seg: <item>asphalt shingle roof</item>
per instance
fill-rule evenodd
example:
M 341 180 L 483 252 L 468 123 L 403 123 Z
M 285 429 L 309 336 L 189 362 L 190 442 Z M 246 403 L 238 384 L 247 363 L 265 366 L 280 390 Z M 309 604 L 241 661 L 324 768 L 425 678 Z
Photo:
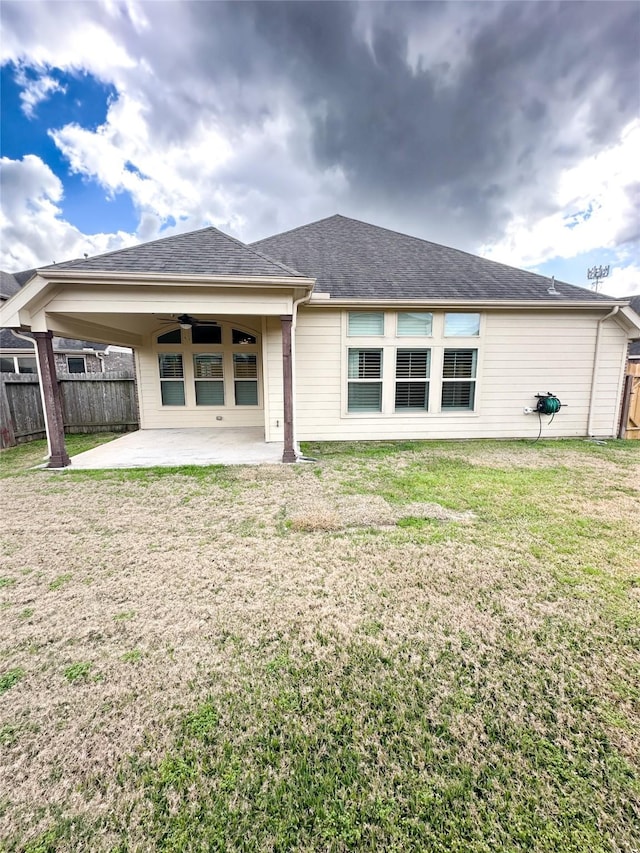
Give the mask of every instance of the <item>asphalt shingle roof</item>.
M 334 216 L 255 242 L 251 246 L 317 279 L 315 292 L 328 292 L 333 298 L 468 300 L 518 300 L 547 301 L 555 297 L 549 295 L 550 279 L 544 276 L 514 268 L 457 250 L 339 215 Z M 559 298 L 567 300 L 610 301 L 610 297 L 566 283 L 556 282 Z
M 147 273 L 219 275 L 230 276 L 301 277 L 302 274 L 266 256 L 258 249 L 252 248 L 212 227 L 177 235 L 84 259 L 78 259 L 49 266 L 41 269 L 66 269 L 84 271 Z
M 15 294 L 19 290 L 21 285 L 13 274 L 4 271 L 0 271 L 0 300 L 8 299 Z
M 101 352 L 107 349 L 107 345 L 103 344 L 65 338 L 53 337 L 53 343 L 54 351 L 60 352 L 73 351 L 81 351 L 88 349 Z M 0 349 L 5 350 L 33 350 L 33 345 L 13 334 L 11 330 L 2 328 L 0 331 Z M 29 333 L 25 332 L 25 337 L 32 337 Z

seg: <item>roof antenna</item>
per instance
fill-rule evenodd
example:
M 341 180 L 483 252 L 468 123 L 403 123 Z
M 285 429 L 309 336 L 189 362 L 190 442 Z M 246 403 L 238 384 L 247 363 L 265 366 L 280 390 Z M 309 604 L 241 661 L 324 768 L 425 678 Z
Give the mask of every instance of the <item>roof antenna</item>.
M 555 276 L 551 276 L 551 282 L 550 286 L 547 291 L 549 295 L 561 295 L 557 289 L 555 287 Z
M 82 253 L 84 254 L 84 258 L 87 259 L 88 259 L 88 253 L 84 252 L 86 253 Z

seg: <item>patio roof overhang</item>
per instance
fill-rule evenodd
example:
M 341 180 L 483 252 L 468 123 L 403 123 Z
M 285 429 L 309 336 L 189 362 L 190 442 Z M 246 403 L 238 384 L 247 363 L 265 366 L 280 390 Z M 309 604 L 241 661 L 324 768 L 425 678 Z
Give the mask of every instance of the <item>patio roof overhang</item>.
M 146 335 L 162 325 L 161 317 L 174 316 L 185 313 L 208 319 L 221 316 L 278 316 L 292 314 L 294 303 L 309 298 L 315 283 L 315 279 L 299 277 L 269 277 L 225 276 L 89 272 L 83 271 L 42 269 L 17 293 L 0 307 L 0 327 L 51 333 L 60 336 L 133 347 L 141 345 Z

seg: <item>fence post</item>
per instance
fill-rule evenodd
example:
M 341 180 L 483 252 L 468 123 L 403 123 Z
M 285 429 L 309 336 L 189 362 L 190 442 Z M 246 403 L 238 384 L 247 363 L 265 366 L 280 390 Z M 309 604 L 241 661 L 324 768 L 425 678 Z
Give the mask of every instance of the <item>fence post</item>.
M 5 448 L 15 446 L 16 442 L 11 411 L 9 405 L 4 376 L 0 373 L 0 447 Z

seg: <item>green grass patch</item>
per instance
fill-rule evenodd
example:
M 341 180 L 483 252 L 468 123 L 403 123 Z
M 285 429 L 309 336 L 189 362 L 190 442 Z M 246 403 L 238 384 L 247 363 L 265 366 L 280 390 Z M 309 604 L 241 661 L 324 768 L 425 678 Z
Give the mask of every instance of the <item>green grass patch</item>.
M 25 674 L 26 674 L 23 668 L 18 667 L 10 670 L 0 675 L 0 694 L 5 692 L 8 690 L 24 678 Z
M 123 611 L 119 612 L 113 616 L 114 621 L 121 622 L 132 620 L 136 617 L 136 610 L 129 610 L 127 611 Z
M 87 680 L 93 665 L 88 662 L 78 662 L 71 665 L 64 670 L 64 677 L 71 683 Z
M 124 662 L 131 663 L 136 663 L 140 661 L 143 657 L 143 653 L 138 649 L 133 649 L 123 654 L 121 658 Z
M 495 701 L 495 682 L 468 668 L 460 656 L 445 652 L 434 659 L 427 643 L 402 643 L 382 649 L 363 638 L 321 659 L 284 645 L 264 666 L 261 678 L 253 671 L 220 696 L 211 696 L 177 723 L 173 745 L 157 761 L 133 754 L 119 776 L 143 814 L 145 844 L 154 849 L 179 850 L 299 851 L 424 850 L 486 853 L 489 849 L 610 853 L 614 849 L 631 849 L 636 835 L 635 810 L 640 802 L 640 784 L 636 772 L 609 739 L 592 710 L 595 701 L 582 679 L 564 680 L 563 695 L 553 689 L 559 676 L 536 669 L 514 670 L 512 657 L 495 650 L 485 662 L 495 676 L 509 682 L 509 697 L 503 705 Z M 119 833 L 123 850 L 135 845 L 122 812 L 81 829 L 88 841 L 105 831 Z M 59 838 L 63 830 L 73 838 L 68 821 L 52 831 Z
M 67 584 L 71 581 L 73 576 L 72 573 L 65 573 L 58 576 L 53 580 L 49 584 L 49 590 L 55 591 L 61 588 Z
M 28 474 L 33 467 L 41 465 L 46 461 L 48 453 L 47 440 L 37 440 L 31 442 L 20 444 L 15 447 L 0 450 L 0 479 L 15 476 Z M 73 434 L 65 436 L 65 443 L 68 454 L 72 456 L 113 440 L 122 434 L 112 433 L 96 433 L 94 434 Z

